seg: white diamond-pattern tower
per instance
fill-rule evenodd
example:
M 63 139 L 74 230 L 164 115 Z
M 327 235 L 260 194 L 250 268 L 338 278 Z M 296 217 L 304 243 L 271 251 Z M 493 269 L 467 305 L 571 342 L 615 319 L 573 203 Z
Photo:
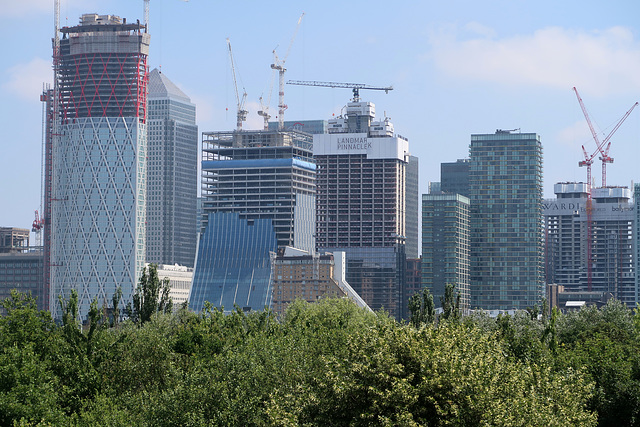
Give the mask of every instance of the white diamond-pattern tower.
M 63 28 L 59 51 L 54 51 L 54 63 L 58 87 L 58 123 L 52 153 L 51 230 L 51 280 L 50 309 L 55 319 L 61 317 L 59 296 L 67 300 L 73 288 L 78 292 L 80 317 L 86 317 L 93 299 L 97 299 L 99 305 L 111 305 L 111 296 L 122 286 L 124 304 L 129 300 L 144 265 L 146 204 L 146 116 L 148 71 L 147 64 L 149 36 L 141 24 L 128 24 L 118 17 L 110 15 L 84 14 L 79 26 Z

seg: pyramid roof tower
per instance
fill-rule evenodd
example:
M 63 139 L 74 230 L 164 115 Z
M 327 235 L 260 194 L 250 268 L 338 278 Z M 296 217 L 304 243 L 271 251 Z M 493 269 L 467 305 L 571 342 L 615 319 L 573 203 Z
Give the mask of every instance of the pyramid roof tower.
M 191 102 L 190 98 L 163 74 L 158 68 L 154 68 L 149 75 L 149 98 L 164 98 L 168 97 L 180 100 L 186 102 Z

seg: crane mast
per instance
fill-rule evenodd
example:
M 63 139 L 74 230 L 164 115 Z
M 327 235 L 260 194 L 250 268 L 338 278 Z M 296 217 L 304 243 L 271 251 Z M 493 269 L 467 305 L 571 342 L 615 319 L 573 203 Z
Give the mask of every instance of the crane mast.
M 271 68 L 279 72 L 279 84 L 278 125 L 278 129 L 281 130 L 284 128 L 284 112 L 287 106 L 284 102 L 284 76 L 286 69 L 284 66 L 287 59 L 301 23 L 303 17 L 306 14 L 303 12 L 298 20 L 296 28 L 290 42 L 287 52 L 282 60 L 279 59 L 275 49 L 273 50 L 274 62 L 271 66 Z
M 237 130 L 240 131 L 242 130 L 242 122 L 246 120 L 248 112 L 244 109 L 244 105 L 246 100 L 247 94 L 243 87 L 243 93 L 241 98 L 239 95 L 237 81 L 236 77 L 234 61 L 230 40 L 229 38 L 226 39 L 228 47 L 230 60 L 233 79 L 236 98 L 237 104 Z

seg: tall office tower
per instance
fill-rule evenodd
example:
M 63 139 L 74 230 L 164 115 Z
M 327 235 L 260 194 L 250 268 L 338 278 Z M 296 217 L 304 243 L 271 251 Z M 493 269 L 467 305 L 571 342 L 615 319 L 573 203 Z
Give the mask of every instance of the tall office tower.
M 471 135 L 470 154 L 471 250 L 471 308 L 490 310 L 525 309 L 539 304 L 544 294 L 543 269 L 544 254 L 542 204 L 543 154 L 539 136 L 534 133 L 513 133 L 509 131 L 497 130 L 495 134 L 485 134 Z
M 316 241 L 319 252 L 345 251 L 347 263 L 347 281 L 373 310 L 384 308 L 393 316 L 400 317 L 402 313 L 405 266 L 405 249 L 406 171 L 409 160 L 408 140 L 394 135 L 393 126 L 388 118 L 375 122 L 375 106 L 369 102 L 362 102 L 356 97 L 346 105 L 346 117 L 340 117 L 329 121 L 329 133 L 314 135 L 313 149 L 318 169 L 317 176 Z
M 444 296 L 447 283 L 456 285 L 455 291 L 460 294 L 460 308 L 467 311 L 470 307 L 470 288 L 469 284 L 470 276 L 469 266 L 470 236 L 470 203 L 468 198 L 459 194 L 423 194 L 422 199 L 422 287 L 429 289 L 433 296 L 436 307 L 441 307 L 441 300 Z
M 405 216 L 406 231 L 405 232 L 406 238 L 405 249 L 407 259 L 417 259 L 419 256 L 419 246 L 420 242 L 419 229 L 419 215 L 420 211 L 419 198 L 419 159 L 415 156 L 408 156 L 408 162 L 406 166 L 406 170 L 405 189 L 406 193 L 405 198 L 406 203 Z
M 261 310 L 271 304 L 270 271 L 270 252 L 276 252 L 278 247 L 290 246 L 310 252 L 314 250 L 316 167 L 312 155 L 312 138 L 309 134 L 296 131 L 275 131 L 203 132 L 202 191 L 204 216 L 202 234 L 199 241 L 193 283 L 190 295 L 190 307 L 196 311 L 201 309 L 206 301 L 229 310 L 236 304 L 244 309 Z
M 56 132 L 52 154 L 51 221 L 51 282 L 50 309 L 54 317 L 61 317 L 58 296 L 68 298 L 72 289 L 78 292 L 80 316 L 85 317 L 94 298 L 100 303 L 109 301 L 118 287 L 122 287 L 124 302 L 129 299 L 144 265 L 145 245 L 146 192 L 147 98 L 149 36 L 139 23 L 129 23 L 113 15 L 84 14 L 79 25 L 61 29 L 63 38 L 54 44 L 54 66 L 57 82 Z
M 626 187 L 612 187 L 596 188 L 592 190 L 592 205 L 591 216 L 587 214 L 588 187 L 586 183 L 555 183 L 554 190 L 557 198 L 545 200 L 543 206 L 546 228 L 546 282 L 563 286 L 566 292 L 589 292 L 608 293 L 631 307 L 635 307 L 637 300 L 634 245 L 634 223 L 637 214 L 631 201 L 631 191 Z
M 445 193 L 452 194 L 460 194 L 466 197 L 470 197 L 469 186 L 469 178 L 470 164 L 469 159 L 459 159 L 455 162 L 441 163 L 441 186 L 440 190 Z
M 196 234 L 198 135 L 195 106 L 185 94 L 162 73 L 157 69 L 153 69 L 149 75 L 148 149 L 147 200 L 146 261 L 152 263 L 193 267 L 195 258 Z

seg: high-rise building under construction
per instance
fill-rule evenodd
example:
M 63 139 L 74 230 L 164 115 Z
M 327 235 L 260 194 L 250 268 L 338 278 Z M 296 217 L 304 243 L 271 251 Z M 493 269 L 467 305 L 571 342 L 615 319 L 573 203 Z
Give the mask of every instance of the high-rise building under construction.
M 405 270 L 407 167 L 410 160 L 407 140 L 394 134 L 393 126 L 388 118 L 375 121 L 375 104 L 355 98 L 346 105 L 346 116 L 329 120 L 329 133 L 314 135 L 314 156 L 317 164 L 316 245 L 319 252 L 345 251 L 346 255 L 346 280 L 373 310 L 384 308 L 393 316 L 401 317 L 403 313 Z M 419 220 L 415 211 L 415 221 Z
M 590 195 L 588 184 L 580 182 L 555 183 L 554 190 L 557 199 L 546 199 L 543 204 L 546 229 L 546 282 L 564 286 L 565 291 L 574 292 L 591 292 L 606 293 L 634 308 L 638 298 L 635 274 L 634 234 L 634 225 L 636 218 L 635 206 L 631 201 L 631 190 L 626 187 L 616 187 L 610 186 L 592 189 Z M 587 212 L 591 195 L 591 213 Z
M 109 301 L 118 287 L 122 287 L 124 301 L 129 299 L 144 265 L 145 252 L 147 108 L 147 98 L 149 37 L 144 26 L 112 15 L 84 14 L 79 25 L 61 28 L 62 38 L 54 38 L 54 65 L 56 81 L 54 99 L 53 147 L 50 154 L 51 170 L 50 194 L 44 205 L 50 205 L 50 218 L 45 218 L 50 224 L 50 309 L 55 317 L 61 317 L 57 296 L 68 298 L 73 289 L 78 292 L 80 316 L 85 317 L 94 298 L 101 304 Z
M 206 301 L 227 311 L 233 310 L 234 303 L 243 309 L 261 310 L 271 304 L 271 266 L 270 253 L 288 245 L 311 253 L 314 249 L 315 197 L 316 166 L 312 156 L 312 136 L 298 131 L 263 130 L 203 132 L 202 188 L 203 204 L 202 234 L 199 240 L 193 283 L 189 299 L 191 308 L 197 311 L 202 309 Z

